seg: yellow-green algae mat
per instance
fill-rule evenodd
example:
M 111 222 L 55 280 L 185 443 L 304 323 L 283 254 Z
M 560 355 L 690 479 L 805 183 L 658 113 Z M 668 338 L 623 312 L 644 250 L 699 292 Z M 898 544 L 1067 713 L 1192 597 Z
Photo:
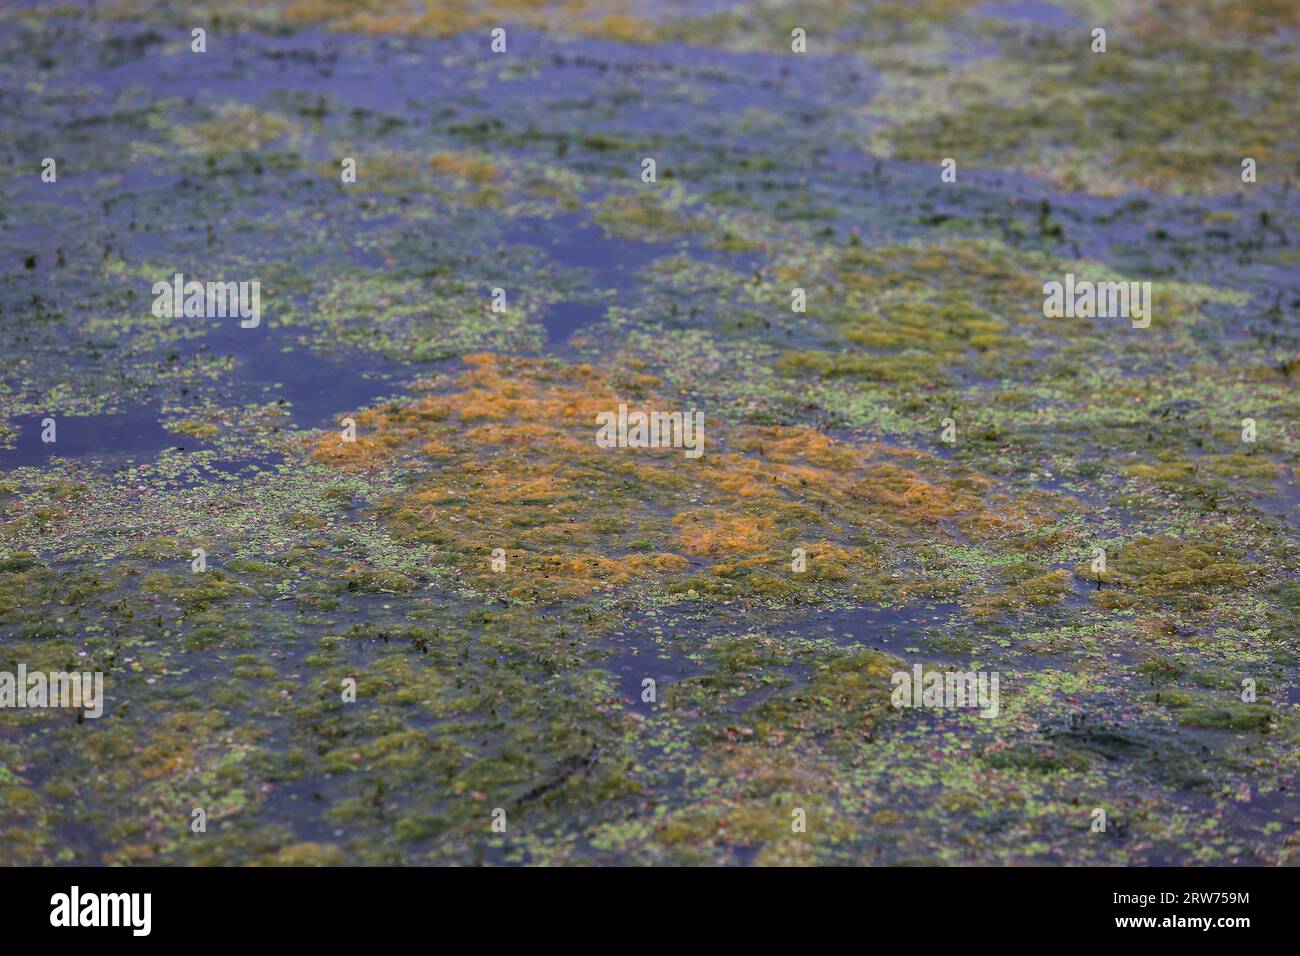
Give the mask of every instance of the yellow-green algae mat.
M 11 153 L 0 201 L 0 674 L 102 673 L 101 708 L 6 706 L 0 714 L 0 863 L 237 864 L 1292 864 L 1300 857 L 1300 577 L 1296 136 L 1297 8 L 1291 3 L 781 4 L 286 1 L 199 8 L 124 0 L 0 10 L 0 95 L 24 105 L 0 119 Z M 151 289 L 174 277 L 261 283 L 261 322 L 157 315 Z M 1044 316 L 1044 283 L 1151 282 L 1150 322 Z M 622 413 L 702 415 L 702 453 L 598 443 L 598 421 Z M 997 675 L 996 707 L 900 698 L 930 675 Z

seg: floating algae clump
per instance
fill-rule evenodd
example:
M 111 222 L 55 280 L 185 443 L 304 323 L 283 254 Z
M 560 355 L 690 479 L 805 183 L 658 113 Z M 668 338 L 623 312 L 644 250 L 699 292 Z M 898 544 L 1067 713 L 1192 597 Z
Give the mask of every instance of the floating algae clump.
M 1233 546 L 1203 539 L 1180 539 L 1168 536 L 1153 536 L 1135 540 L 1107 554 L 1106 570 L 1098 573 L 1089 562 L 1076 566 L 1073 573 L 1081 579 L 1100 582 L 1104 588 L 1094 592 L 1094 599 L 1108 606 L 1121 606 L 1134 603 L 1167 603 L 1179 608 L 1209 608 L 1219 593 L 1242 590 L 1250 583 L 1250 576 L 1259 570 L 1256 566 L 1242 561 Z M 1104 585 L 1112 585 L 1115 590 L 1105 590 Z
M 423 545 L 480 587 L 505 587 L 510 597 L 529 600 L 579 597 L 633 583 L 669 585 L 672 589 L 789 597 L 805 588 L 838 583 L 867 595 L 889 596 L 899 584 L 880 575 L 884 562 L 867 548 L 886 539 L 903 548 L 933 527 L 949 527 L 976 538 L 1031 538 L 1048 518 L 1039 505 L 1013 500 L 988 501 L 992 485 L 976 476 L 948 477 L 939 461 L 922 454 L 836 441 L 810 428 L 706 425 L 706 452 L 696 460 L 673 448 L 646 449 L 641 453 L 612 453 L 595 443 L 597 416 L 627 403 L 650 410 L 673 409 L 679 403 L 656 392 L 659 380 L 636 372 L 476 354 L 454 390 L 359 412 L 355 442 L 329 433 L 313 441 L 312 456 L 346 470 L 411 469 L 410 489 L 380 501 L 379 511 L 401 541 Z M 791 554 L 802 545 L 809 574 L 794 571 Z M 491 554 L 499 548 L 502 565 L 493 571 Z

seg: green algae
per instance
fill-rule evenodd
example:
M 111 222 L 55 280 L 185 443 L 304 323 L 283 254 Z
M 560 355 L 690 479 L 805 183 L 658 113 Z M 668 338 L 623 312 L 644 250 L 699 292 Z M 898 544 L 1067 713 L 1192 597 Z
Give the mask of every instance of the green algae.
M 118 411 L 156 394 L 175 440 L 207 449 L 142 455 L 119 471 L 73 457 L 11 471 L 0 488 L 0 620 L 7 663 L 106 670 L 112 706 L 103 723 L 27 713 L 0 733 L 0 860 L 19 863 L 941 863 L 1295 862 L 1295 848 L 1275 836 L 1282 813 L 1241 814 L 1236 793 L 1279 794 L 1294 773 L 1295 528 L 1255 507 L 1298 462 L 1292 339 L 1277 331 L 1227 340 L 1230 323 L 1265 311 L 1217 263 L 1205 233 L 1182 247 L 1196 267 L 1157 277 L 1155 333 L 1042 318 L 1041 283 L 1068 271 L 1097 280 L 1144 277 L 1144 260 L 1074 251 L 1066 243 L 1099 227 L 1063 203 L 992 223 L 909 205 L 910 242 L 865 199 L 762 187 L 806 164 L 782 109 L 758 108 L 724 121 L 749 142 L 658 154 L 666 142 L 559 103 L 544 130 L 504 108 L 436 114 L 430 136 L 394 113 L 350 112 L 340 99 L 293 91 L 253 103 L 116 96 L 105 135 L 161 176 L 201 177 L 207 191 L 174 191 L 166 217 L 100 156 L 77 197 L 106 193 L 129 225 L 220 272 L 258 271 L 278 306 L 265 322 L 286 364 L 325 355 L 377 357 L 370 397 L 333 397 L 317 417 L 292 415 L 287 387 L 225 388 L 256 361 L 201 346 L 209 331 L 151 319 L 143 293 L 172 255 L 103 235 L 94 221 L 59 253 L 10 239 L 6 283 L 49 268 L 44 302 L 4 299 L 31 328 L 30 361 L 3 382 L 6 441 L 25 439 L 20 417 Z M 928 165 L 951 149 L 963 170 L 992 165 L 1103 194 L 1137 185 L 1168 192 L 1237 190 L 1235 144 L 1247 141 L 1271 174 L 1286 147 L 1288 71 L 1233 45 L 1258 22 L 1239 6 L 1219 33 L 1192 30 L 1186 13 L 1149 62 L 1123 47 L 1094 64 L 1056 40 L 1032 47 L 989 25 L 995 53 L 954 70 L 967 4 L 817 6 L 813 44 L 877 67 L 886 94 L 847 114 L 840 141 Z M 521 22 L 557 34 L 781 52 L 789 34 L 751 10 L 653 20 L 573 4 L 549 9 L 482 3 L 397 11 L 352 2 L 235 6 L 227 23 L 443 36 Z M 890 708 L 889 675 L 915 661 L 903 648 L 1003 672 L 1003 719 Z M 620 401 L 707 411 L 708 454 L 694 466 L 675 453 L 600 455 L 592 417 Z M 666 247 L 619 291 L 609 274 L 551 260 L 515 226 L 577 212 L 612 241 Z M 920 607 L 928 625 L 878 651 L 871 626 L 812 639 L 818 613 Z M 582 296 L 615 302 L 571 340 L 572 360 L 521 358 L 545 348 L 547 311 Z M 660 675 L 655 707 L 613 676 L 627 653 L 633 674 Z M 540 75 L 530 63 L 469 68 L 470 84 Z M 366 142 L 357 189 L 339 184 L 337 160 Z M 662 189 L 634 181 L 640 155 L 661 155 Z M 1206 230 L 1249 226 L 1254 210 L 1203 216 Z M 1125 132 L 1125 146 L 1102 157 L 1094 123 Z M 1087 810 L 1110 807 L 1116 832 L 1090 836 Z M 9 207 L 44 228 L 58 217 L 26 199 Z M 189 831 L 190 810 L 203 805 L 213 822 L 207 835 Z M 275 205 L 310 181 L 311 207 Z M 188 26 L 184 4 L 146 12 Z M 809 313 L 790 312 L 792 287 L 809 290 Z M 488 292 L 507 287 L 510 309 L 491 313 Z M 866 239 L 846 232 L 835 210 L 865 223 Z M 1261 422 L 1257 445 L 1239 437 L 1246 415 Z M 1258 680 L 1259 703 L 1239 700 L 1243 677 Z M 356 444 L 332 427 L 347 415 L 359 424 Z M 487 828 L 496 806 L 512 821 L 504 836 Z M 211 570 L 191 573 L 191 549 L 202 547 Z M 862 111 L 886 121 L 867 136 Z M 674 80 L 705 89 L 707 73 Z M 951 415 L 958 441 L 938 437 Z

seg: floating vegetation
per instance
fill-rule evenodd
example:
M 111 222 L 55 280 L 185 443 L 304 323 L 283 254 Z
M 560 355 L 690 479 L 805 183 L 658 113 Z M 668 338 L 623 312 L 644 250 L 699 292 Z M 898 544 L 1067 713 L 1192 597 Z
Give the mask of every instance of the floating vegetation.
M 425 864 L 1044 865 L 1300 863 L 1300 492 L 1300 302 L 1296 298 L 1296 8 L 1284 3 L 985 4 L 972 2 L 759 4 L 314 0 L 222 5 L 116 0 L 0 10 L 0 97 L 23 106 L 0 119 L 9 155 L 0 208 L 0 864 L 323 866 Z M 258 320 L 151 308 L 177 274 L 218 292 L 257 282 Z M 1142 282 L 1147 326 L 1104 309 L 1053 315 L 1044 288 L 1070 278 L 1097 290 Z M 102 674 L 105 707 L 7 705 L 23 675 Z M 998 676 L 996 709 L 971 705 L 987 675 Z

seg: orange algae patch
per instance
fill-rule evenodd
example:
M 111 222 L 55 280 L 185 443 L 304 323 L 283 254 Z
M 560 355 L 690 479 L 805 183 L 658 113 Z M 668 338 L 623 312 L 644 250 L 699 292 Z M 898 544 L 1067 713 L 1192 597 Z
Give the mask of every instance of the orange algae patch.
M 379 511 L 399 540 L 432 548 L 431 560 L 455 568 L 467 582 L 525 600 L 577 597 L 627 586 L 788 597 L 804 588 L 833 583 L 898 588 L 906 582 L 879 583 L 883 562 L 862 546 L 887 541 L 892 556 L 935 535 L 958 532 L 983 538 L 1034 534 L 1045 520 L 1040 513 L 1013 501 L 990 505 L 991 483 L 977 476 L 949 477 L 941 459 L 873 444 L 841 441 L 810 428 L 734 426 L 705 417 L 705 455 L 689 460 L 680 448 L 602 448 L 596 444 L 597 416 L 627 404 L 632 411 L 683 410 L 684 402 L 658 393 L 659 379 L 625 368 L 602 369 L 547 360 L 479 354 L 466 357 L 467 368 L 449 392 L 356 413 L 356 442 L 344 442 L 332 431 L 312 442 L 313 458 L 344 470 L 377 470 L 396 464 L 419 473 L 410 486 L 379 503 Z M 809 559 L 806 571 L 793 572 L 791 554 L 799 546 Z
M 576 9 L 577 15 L 573 28 L 583 35 L 630 43 L 653 43 L 656 38 L 655 23 L 644 18 L 624 13 L 611 13 L 590 22 L 582 18 L 588 5 L 581 3 L 571 3 L 565 6 Z
M 629 12 L 629 3 L 611 3 L 606 0 L 568 0 L 562 3 L 555 0 L 416 0 L 398 5 L 382 0 L 290 0 L 283 8 L 283 21 L 293 24 L 324 24 L 335 30 L 373 34 L 429 35 L 447 37 L 471 30 L 487 31 L 492 28 L 519 25 L 537 29 L 573 32 L 628 42 L 650 42 L 655 39 L 654 23 Z
M 774 537 L 774 521 L 770 518 L 733 517 L 706 512 L 683 512 L 673 517 L 673 524 L 681 530 L 679 538 L 682 548 L 690 555 L 711 557 L 763 551 L 769 548 Z
M 494 181 L 497 177 L 498 170 L 494 162 L 485 157 L 470 153 L 462 152 L 445 151 L 434 154 L 430 159 L 430 165 L 438 174 L 482 184 Z

